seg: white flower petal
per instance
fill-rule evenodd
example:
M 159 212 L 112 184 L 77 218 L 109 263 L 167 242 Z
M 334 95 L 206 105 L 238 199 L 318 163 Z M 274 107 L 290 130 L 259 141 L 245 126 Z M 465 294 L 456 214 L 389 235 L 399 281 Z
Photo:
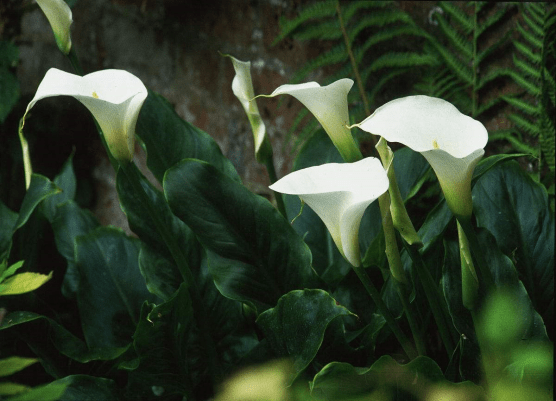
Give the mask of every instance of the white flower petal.
M 301 102 L 317 119 L 329 136 L 345 160 L 352 161 L 361 159 L 361 154 L 347 126 L 349 122 L 347 95 L 354 82 L 350 79 L 345 78 L 337 81 L 327 86 L 321 87 L 317 82 L 312 82 L 294 85 L 289 84 L 278 87 L 269 97 L 285 94 L 293 96 Z
M 71 49 L 71 42 L 70 27 L 73 21 L 72 18 L 72 14 L 71 10 L 64 0 L 37 0 L 37 4 L 39 5 L 49 22 L 53 31 L 57 45 L 62 52 L 67 55 Z
M 253 131 L 255 152 L 256 156 L 259 156 L 259 151 L 264 140 L 266 132 L 265 125 L 261 117 L 254 97 L 255 97 L 250 70 L 251 65 L 250 61 L 245 62 L 228 55 L 228 56 L 232 61 L 236 74 L 232 82 L 232 89 L 234 94 L 240 101 L 248 117 Z
M 472 211 L 471 190 L 471 178 L 476 165 L 484 153 L 484 148 L 488 141 L 488 133 L 483 124 L 459 112 L 455 106 L 444 100 L 426 96 L 410 96 L 391 101 L 380 107 L 376 111 L 357 126 L 370 133 L 382 136 L 389 141 L 401 143 L 422 154 L 429 162 L 436 173 L 449 206 L 455 215 L 470 216 Z
M 47 97 L 65 95 L 74 97 L 87 107 L 97 121 L 103 132 L 110 151 L 117 160 L 124 161 L 129 161 L 133 158 L 136 122 L 141 108 L 148 94 L 147 89 L 139 79 L 126 71 L 120 70 L 102 70 L 82 77 L 52 68 L 46 74 L 38 88 L 35 96 L 29 104 L 26 111 L 25 116 L 36 102 Z
M 358 236 L 361 219 L 366 208 L 388 189 L 388 179 L 386 173 L 378 159 L 370 157 L 357 162 L 341 164 L 333 163 L 308 168 L 296 171 L 284 177 L 269 187 L 274 191 L 288 194 L 297 195 L 313 209 L 324 222 L 342 255 L 354 266 L 359 266 L 361 262 L 360 257 Z

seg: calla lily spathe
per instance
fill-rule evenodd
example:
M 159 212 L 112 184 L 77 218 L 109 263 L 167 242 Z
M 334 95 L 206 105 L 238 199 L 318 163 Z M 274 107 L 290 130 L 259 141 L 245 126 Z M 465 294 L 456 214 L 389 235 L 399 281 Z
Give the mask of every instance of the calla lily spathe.
M 425 157 L 436 173 L 449 207 L 455 215 L 468 217 L 472 214 L 471 180 L 475 166 L 483 155 L 488 138 L 487 130 L 480 122 L 463 114 L 452 104 L 442 99 L 420 95 L 401 98 L 391 101 L 380 107 L 370 116 L 356 126 L 363 130 L 382 137 L 391 142 L 399 142 L 420 153 Z
M 255 154 L 258 160 L 262 161 L 260 156 L 261 148 L 265 139 L 266 131 L 266 127 L 261 117 L 254 97 L 255 97 L 250 70 L 251 65 L 251 61 L 243 62 L 229 55 L 225 55 L 231 59 L 236 74 L 232 82 L 232 89 L 234 94 L 241 103 L 250 122 L 254 137 L 254 142 Z
M 37 0 L 37 3 L 47 18 L 53 31 L 57 45 L 62 52 L 66 55 L 70 53 L 72 42 L 71 43 L 70 27 L 73 21 L 72 18 L 72 11 L 64 0 Z
M 318 83 L 314 82 L 293 85 L 289 84 L 283 85 L 279 87 L 270 95 L 260 95 L 258 96 L 273 97 L 278 95 L 287 94 L 293 96 L 301 102 L 316 118 L 327 133 L 345 161 L 352 162 L 360 160 L 362 156 L 358 146 L 354 140 L 352 135 L 348 127 L 349 121 L 347 95 L 354 82 L 350 79 L 345 78 L 337 81 L 327 86 L 321 87 Z
M 289 174 L 278 181 L 270 187 L 274 191 L 287 194 L 297 195 L 315 211 L 324 222 L 340 252 L 352 265 L 357 266 L 361 264 L 358 235 L 361 219 L 366 208 L 381 195 L 388 190 L 389 182 L 385 171 L 380 161 L 372 156 L 353 163 L 347 163 L 343 164 L 331 163 L 299 170 Z
M 53 68 L 51 68 L 46 74 L 38 88 L 36 94 L 28 106 L 23 119 L 36 102 L 47 97 L 64 95 L 73 97 L 80 101 L 93 115 L 101 128 L 110 151 L 116 160 L 123 162 L 131 161 L 134 153 L 135 128 L 139 113 L 148 93 L 146 88 L 139 78 L 126 71 L 120 70 L 104 70 L 95 72 L 82 77 Z

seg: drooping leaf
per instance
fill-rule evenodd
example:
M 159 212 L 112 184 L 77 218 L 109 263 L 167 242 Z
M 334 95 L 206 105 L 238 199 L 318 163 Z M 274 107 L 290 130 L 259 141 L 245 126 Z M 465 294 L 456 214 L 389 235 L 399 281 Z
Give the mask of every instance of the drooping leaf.
M 53 182 L 61 191 L 61 192 L 46 199 L 43 205 L 43 211 L 47 219 L 51 222 L 54 220 L 57 210 L 57 206 L 67 201 L 74 199 L 77 186 L 76 177 L 72 166 L 73 152 L 64 164 L 60 173 L 54 178 Z
M 127 347 L 113 349 L 103 348 L 93 348 L 89 349 L 85 343 L 55 321 L 47 317 L 32 312 L 17 311 L 9 313 L 5 316 L 0 327 L 0 331 L 4 331 L 7 334 L 16 332 L 18 338 L 23 340 L 30 344 L 35 350 L 40 350 L 43 356 L 42 363 L 50 363 L 43 357 L 52 351 L 52 346 L 60 353 L 80 363 L 86 363 L 95 360 L 112 360 L 118 357 L 125 351 Z M 48 333 L 48 336 L 38 336 L 37 333 Z
M 422 399 L 436 391 L 450 399 L 462 398 L 471 401 L 486 400 L 486 395 L 482 388 L 470 382 L 466 382 L 455 384 L 445 379 L 441 369 L 433 359 L 421 356 L 406 364 L 400 364 L 392 359 L 390 355 L 384 355 L 369 368 L 356 368 L 349 364 L 334 362 L 327 365 L 318 373 L 310 383 L 311 395 L 318 400 L 335 400 L 339 401 L 375 399 Z
M 62 288 L 63 294 L 69 298 L 74 298 L 77 292 L 79 284 L 79 271 L 76 265 L 75 245 L 75 241 L 78 236 L 86 235 L 100 225 L 97 220 L 89 210 L 81 209 L 72 199 L 56 207 L 55 219 L 51 222 L 56 244 L 57 250 L 67 261 L 67 268 Z
M 9 376 L 39 361 L 38 359 L 13 356 L 4 359 L 0 359 L 0 377 L 4 377 Z
M 60 192 L 60 189 L 52 182 L 47 178 L 38 174 L 32 174 L 30 185 L 26 193 L 21 206 L 17 221 L 12 229 L 14 232 L 23 226 L 27 221 L 36 207 L 37 207 L 39 203 L 48 197 L 56 194 Z
M 173 212 L 192 229 L 201 243 L 209 252 L 209 268 L 218 288 L 226 297 L 256 304 L 264 309 L 273 306 L 281 295 L 292 290 L 309 286 L 313 278 L 311 267 L 311 255 L 307 246 L 289 224 L 267 200 L 254 194 L 238 183 L 221 173 L 212 166 L 197 160 L 184 160 L 169 170 L 165 175 L 164 184 L 165 195 Z
M 519 166 L 516 162 L 508 162 L 498 166 L 478 180 L 473 190 L 475 215 L 479 226 L 487 228 L 494 236 L 502 251 L 512 259 L 536 310 L 544 316 L 554 297 L 554 216 L 550 208 L 546 191 L 542 185 L 534 182 Z
M 346 308 L 337 304 L 335 300 L 325 290 L 298 290 L 292 291 L 281 297 L 276 306 L 262 313 L 256 321 L 261 328 L 271 348 L 278 357 L 293 357 L 293 367 L 295 375 L 291 380 L 301 373 L 314 358 L 322 343 L 325 331 L 328 326 L 336 317 L 353 315 Z
M 162 182 L 165 171 L 181 160 L 187 158 L 195 158 L 211 164 L 219 171 L 236 181 L 241 181 L 230 161 L 224 157 L 216 142 L 206 133 L 180 118 L 165 98 L 150 91 L 148 96 L 142 108 L 137 122 L 136 133 L 141 138 L 145 145 L 147 153 L 147 165 L 158 180 Z
M 140 307 L 145 300 L 155 300 L 148 291 L 138 266 L 139 241 L 128 237 L 120 230 L 108 227 L 100 227 L 86 235 L 76 238 L 76 261 L 80 275 L 79 287 L 77 297 L 83 330 L 88 345 L 92 347 L 121 348 L 131 342 L 131 337 L 138 322 Z
M 30 272 L 25 272 L 23 273 L 16 274 L 6 279 L 0 283 L 0 295 L 10 295 L 23 294 L 35 290 L 44 284 L 52 278 L 52 272 L 47 275 Z

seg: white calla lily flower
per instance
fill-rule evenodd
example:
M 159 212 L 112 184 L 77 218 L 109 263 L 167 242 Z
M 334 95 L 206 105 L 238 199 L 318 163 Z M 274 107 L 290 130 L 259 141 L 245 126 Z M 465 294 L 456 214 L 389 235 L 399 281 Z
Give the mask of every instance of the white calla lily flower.
M 72 43 L 71 41 L 70 28 L 73 21 L 72 18 L 72 11 L 64 0 L 36 0 L 49 22 L 53 31 L 57 45 L 62 52 L 66 55 L 70 52 Z
M 265 97 L 272 97 L 284 94 L 288 94 L 299 100 L 316 118 L 327 133 L 345 161 L 351 162 L 359 160 L 363 157 L 348 127 L 349 121 L 347 95 L 354 83 L 352 79 L 345 78 L 337 81 L 327 86 L 321 87 L 317 82 L 311 82 L 300 84 L 288 84 L 280 86 L 269 95 L 258 95 Z
M 46 74 L 38 88 L 36 94 L 28 106 L 23 119 L 36 102 L 47 97 L 66 95 L 74 97 L 82 103 L 92 113 L 103 132 L 106 141 L 112 155 L 119 161 L 131 161 L 134 153 L 135 127 L 142 106 L 148 94 L 147 90 L 141 80 L 130 73 L 122 70 L 104 70 L 95 72 L 82 77 L 53 68 L 51 68 Z
M 255 97 L 250 69 L 252 65 L 250 61 L 245 62 L 237 59 L 229 55 L 225 55 L 231 59 L 236 74 L 232 82 L 232 91 L 241 103 L 250 122 L 254 137 L 254 142 L 255 154 L 258 160 L 261 161 L 259 156 L 266 134 L 266 127 L 261 117 L 254 97 Z
M 484 148 L 488 141 L 488 133 L 483 124 L 463 114 L 452 104 L 442 99 L 420 95 L 405 97 L 391 101 L 380 107 L 370 116 L 356 126 L 367 132 L 384 137 L 388 141 L 401 143 L 422 154 L 435 171 L 448 204 L 453 213 L 460 216 L 468 217 L 472 214 L 471 179 L 475 167 L 484 153 Z
M 361 262 L 358 236 L 361 219 L 366 208 L 381 195 L 387 191 L 389 184 L 386 173 L 379 159 L 369 157 L 354 163 L 331 163 L 299 170 L 291 173 L 269 187 L 274 191 L 287 194 L 297 195 L 315 211 L 324 222 L 341 254 L 354 266 L 360 266 Z

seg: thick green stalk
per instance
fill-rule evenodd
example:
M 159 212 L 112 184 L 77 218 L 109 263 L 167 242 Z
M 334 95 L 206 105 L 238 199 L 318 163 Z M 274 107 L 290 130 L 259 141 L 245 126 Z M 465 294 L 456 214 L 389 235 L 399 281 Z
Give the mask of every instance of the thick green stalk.
M 277 181 L 277 177 L 274 165 L 273 156 L 271 152 L 269 157 L 265 158 L 264 163 L 268 173 L 271 185 Z M 284 202 L 282 194 L 274 191 L 273 192 L 277 204 L 277 208 L 282 215 L 287 219 L 287 216 Z
M 378 311 L 382 314 L 393 333 L 411 361 L 418 356 L 418 355 L 413 346 L 390 313 L 383 301 L 378 291 L 374 286 L 365 271 L 361 266 L 353 266 L 353 268 L 366 290 L 371 297 L 377 307 Z
M 419 356 L 423 356 L 426 355 L 426 349 L 424 341 L 421 333 L 415 322 L 414 316 L 417 315 L 411 307 L 409 300 L 409 293 L 406 287 L 401 283 L 396 281 L 395 283 L 397 291 L 403 306 L 405 313 L 407 319 L 410 327 L 417 350 Z
M 444 304 L 444 300 L 439 292 L 435 283 L 418 250 L 418 245 L 410 245 L 402 240 L 405 249 L 412 260 L 415 267 L 429 304 L 438 328 L 444 346 L 449 356 L 453 355 L 454 347 L 451 326 L 451 321 L 447 309 L 443 308 Z
M 471 217 L 459 216 L 456 215 L 457 220 L 466 236 L 471 252 L 471 254 L 474 259 L 474 265 L 479 268 L 474 272 L 476 272 L 480 288 L 487 291 L 494 286 L 494 281 L 491 272 L 485 259 L 478 240 L 471 222 Z
M 457 224 L 461 264 L 462 286 L 462 304 L 469 310 L 475 309 L 478 299 L 479 282 L 475 270 L 471 255 L 467 238 L 458 220 Z
M 76 74 L 83 76 L 84 72 L 79 61 L 74 45 L 73 44 L 68 55 L 67 56 Z

